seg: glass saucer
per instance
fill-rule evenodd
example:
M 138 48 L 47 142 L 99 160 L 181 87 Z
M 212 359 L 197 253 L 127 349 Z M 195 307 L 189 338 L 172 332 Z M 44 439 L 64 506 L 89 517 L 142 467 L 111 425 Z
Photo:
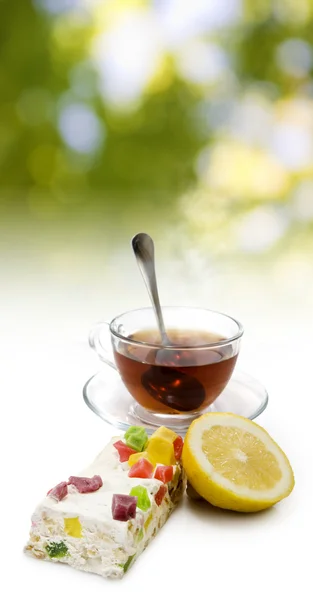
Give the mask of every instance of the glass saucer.
M 138 404 L 126 389 L 117 371 L 110 367 L 105 365 L 102 370 L 90 378 L 83 387 L 83 397 L 88 407 L 105 421 L 111 424 L 116 428 L 125 430 L 131 425 L 139 425 L 144 426 L 150 434 L 161 425 L 168 426 L 183 435 L 187 430 L 191 422 L 202 413 L 190 414 L 190 419 L 186 420 L 186 414 L 182 420 L 179 415 L 160 414 L 156 415 L 151 413 Z M 260 382 L 247 374 L 236 370 L 227 386 L 211 406 L 203 410 L 203 412 L 231 412 L 248 418 L 252 420 L 259 416 L 265 409 L 268 403 L 268 393 Z

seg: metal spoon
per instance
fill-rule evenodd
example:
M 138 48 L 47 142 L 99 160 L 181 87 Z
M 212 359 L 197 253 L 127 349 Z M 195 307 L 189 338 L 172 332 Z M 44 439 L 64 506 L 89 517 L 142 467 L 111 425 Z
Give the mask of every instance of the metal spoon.
M 152 362 L 157 361 L 157 364 L 150 364 L 149 368 L 141 375 L 141 382 L 146 391 L 156 400 L 174 411 L 186 412 L 198 409 L 205 400 L 205 390 L 202 384 L 194 377 L 187 374 L 179 366 L 180 356 L 178 351 L 173 355 L 175 345 L 169 339 L 166 333 L 158 292 L 155 270 L 154 253 L 154 244 L 152 239 L 147 233 L 138 233 L 132 240 L 132 246 L 142 275 L 150 297 L 155 314 L 163 348 L 153 352 Z
M 162 312 L 159 299 L 155 269 L 154 250 L 154 243 L 151 237 L 145 233 L 137 233 L 132 240 L 132 247 L 140 270 L 150 297 L 157 321 L 157 323 L 161 337 L 162 346 L 171 346 L 171 343 L 166 333 Z

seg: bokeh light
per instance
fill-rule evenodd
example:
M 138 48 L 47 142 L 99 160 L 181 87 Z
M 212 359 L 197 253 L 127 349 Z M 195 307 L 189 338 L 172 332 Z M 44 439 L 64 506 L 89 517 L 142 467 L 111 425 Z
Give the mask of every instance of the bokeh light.
M 0 209 L 36 223 L 36 219 L 59 219 L 59 227 L 88 227 L 92 238 L 94 229 L 109 222 L 127 228 L 141 222 L 157 233 L 162 226 L 167 237 L 173 224 L 191 247 L 195 239 L 200 252 L 221 258 L 269 256 L 276 261 L 293 244 L 305 258 L 312 249 L 313 211 L 312 207 L 313 155 L 313 52 L 311 34 L 313 23 L 313 2 L 309 0 L 276 0 L 272 3 L 261 0 L 195 0 L 188 2 L 173 0 L 35 0 L 21 5 L 18 13 L 8 4 L 4 7 L 0 28 L 11 33 L 0 38 L 0 133 L 2 141 L 0 155 Z
M 140 99 L 147 83 L 157 67 L 162 47 L 162 40 L 154 19 L 150 12 L 137 10 L 133 12 L 125 12 L 110 29 L 111 30 L 100 35 L 94 42 L 94 59 L 100 75 L 100 89 L 107 101 L 116 105 L 130 103 Z
M 278 45 L 276 52 L 276 60 L 280 68 L 288 75 L 299 78 L 306 76 L 310 72 L 313 62 L 312 46 L 303 40 L 290 38 Z
M 69 147 L 78 152 L 85 154 L 93 153 L 98 149 L 104 138 L 104 125 L 99 120 L 93 111 L 87 106 L 82 103 L 73 103 L 61 108 L 58 123 L 59 130 L 62 137 L 65 142 Z
M 38 8 L 44 10 L 53 15 L 56 15 L 61 13 L 70 11 L 75 8 L 82 6 L 83 3 L 82 0 L 33 0 L 34 5 Z

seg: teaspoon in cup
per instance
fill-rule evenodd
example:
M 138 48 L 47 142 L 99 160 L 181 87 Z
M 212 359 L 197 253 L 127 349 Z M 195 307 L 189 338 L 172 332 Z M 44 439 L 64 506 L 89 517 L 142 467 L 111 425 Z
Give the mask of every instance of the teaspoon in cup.
M 176 346 L 171 343 L 166 332 L 159 299 L 155 269 L 154 250 L 154 244 L 152 239 L 147 233 L 138 233 L 132 240 L 132 247 L 153 306 L 161 339 L 162 348 L 153 353 L 153 357 L 159 364 L 151 365 L 142 375 L 141 382 L 146 391 L 157 401 L 175 411 L 190 411 L 198 409 L 205 400 L 205 390 L 202 384 L 195 378 L 187 374 L 179 368 L 173 368 L 170 358 L 171 348 Z M 175 351 L 177 357 L 180 351 Z
M 151 237 L 145 233 L 139 233 L 132 238 L 132 247 L 140 270 L 150 297 L 157 321 L 159 331 L 161 336 L 162 346 L 170 346 L 171 343 L 166 333 L 162 312 L 159 299 L 155 269 L 154 250 L 154 243 Z

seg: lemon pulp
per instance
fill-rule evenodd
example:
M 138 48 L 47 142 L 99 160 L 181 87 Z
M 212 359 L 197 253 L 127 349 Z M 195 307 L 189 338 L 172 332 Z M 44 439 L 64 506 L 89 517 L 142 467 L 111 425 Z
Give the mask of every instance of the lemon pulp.
M 257 490 L 261 490 L 273 488 L 277 482 L 282 478 L 282 473 L 277 460 L 273 453 L 268 450 L 263 442 L 250 433 L 236 427 L 223 427 L 219 425 L 214 425 L 210 430 L 203 432 L 202 439 L 202 448 L 205 455 L 207 457 L 214 469 L 224 477 L 239 486 L 245 485 L 251 489 Z
M 182 457 L 183 464 L 189 482 L 198 494 L 213 504 L 219 507 L 244 512 L 251 512 L 260 510 L 270 507 L 290 494 L 294 486 L 294 478 L 291 466 L 286 456 L 282 450 L 265 430 L 254 422 L 230 413 L 208 413 L 193 421 L 186 434 Z

